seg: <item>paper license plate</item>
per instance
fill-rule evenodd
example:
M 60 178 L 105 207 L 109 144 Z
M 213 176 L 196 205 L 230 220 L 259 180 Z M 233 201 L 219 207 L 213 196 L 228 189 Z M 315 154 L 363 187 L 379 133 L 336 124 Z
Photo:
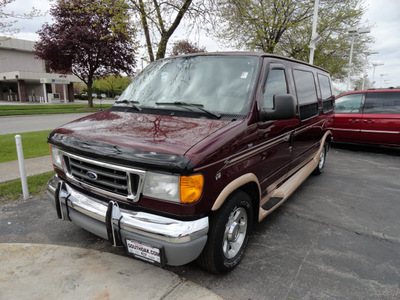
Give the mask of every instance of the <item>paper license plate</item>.
M 147 244 L 132 240 L 126 240 L 127 248 L 128 252 L 139 258 L 159 265 L 163 265 L 162 258 L 162 249 L 160 248 L 154 247 Z

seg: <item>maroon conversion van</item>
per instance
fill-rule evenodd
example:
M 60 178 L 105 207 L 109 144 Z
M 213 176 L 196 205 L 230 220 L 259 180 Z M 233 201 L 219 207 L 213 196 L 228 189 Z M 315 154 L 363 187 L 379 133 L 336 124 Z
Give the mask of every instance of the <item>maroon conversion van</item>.
M 47 193 L 60 219 L 68 220 L 109 241 L 115 246 L 123 246 L 130 255 L 157 265 L 182 265 L 197 259 L 201 266 L 214 273 L 223 273 L 231 270 L 239 263 L 244 253 L 253 223 L 260 221 L 285 201 L 311 173 L 321 173 L 330 144 L 334 101 L 329 73 L 323 69 L 298 61 L 268 54 L 252 53 L 206 53 L 162 59 L 152 63 L 138 75 L 111 108 L 74 121 L 56 129 L 48 136 L 56 175 L 49 181 Z
M 336 99 L 335 115 L 333 128 L 334 136 L 334 141 L 350 143 L 377 144 L 391 146 L 400 146 L 400 89 L 391 89 L 376 89 L 350 92 L 342 95 Z

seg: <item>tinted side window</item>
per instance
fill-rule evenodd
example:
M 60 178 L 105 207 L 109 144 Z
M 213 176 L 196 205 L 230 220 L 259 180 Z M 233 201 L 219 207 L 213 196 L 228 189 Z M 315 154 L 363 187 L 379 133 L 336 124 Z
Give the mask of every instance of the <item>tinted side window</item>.
M 364 107 L 364 113 L 369 114 L 400 114 L 400 93 L 396 92 L 387 92 L 385 93 L 368 93 L 366 99 Z
M 361 103 L 363 98 L 363 94 L 350 94 L 336 99 L 335 113 L 360 113 L 361 111 L 360 112 Z
M 274 95 L 281 94 L 287 94 L 287 86 L 285 72 L 283 69 L 271 69 L 268 74 L 268 75 L 264 89 L 264 95 L 263 93 L 264 101 L 264 107 L 267 108 L 273 109 L 273 99 Z
M 321 95 L 323 100 L 325 100 L 331 97 L 332 95 L 330 82 L 329 77 L 321 74 L 318 74 L 318 80 L 320 85 L 321 91 Z
M 332 97 L 332 93 L 330 80 L 328 76 L 322 74 L 318 74 L 318 80 L 320 87 L 322 100 L 323 112 L 325 112 L 333 110 L 334 106 L 334 101 Z
M 293 72 L 299 106 L 300 118 L 302 120 L 309 118 L 318 114 L 318 106 L 317 93 L 313 73 L 309 71 L 298 70 L 294 70 Z

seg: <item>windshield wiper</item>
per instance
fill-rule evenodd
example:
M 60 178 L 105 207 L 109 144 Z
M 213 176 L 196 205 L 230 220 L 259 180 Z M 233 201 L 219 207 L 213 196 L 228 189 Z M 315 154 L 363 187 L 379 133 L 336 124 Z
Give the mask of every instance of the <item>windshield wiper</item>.
M 154 104 L 159 105 L 164 105 L 183 106 L 187 106 L 196 108 L 201 111 L 213 116 L 220 120 L 221 116 L 221 115 L 217 113 L 212 112 L 208 110 L 204 109 L 202 104 L 187 103 L 187 102 L 176 101 L 174 102 L 157 102 Z
M 130 106 L 132 107 L 139 111 L 142 111 L 142 108 L 140 106 L 136 105 L 140 103 L 137 101 L 132 100 L 128 100 L 124 99 L 125 100 L 118 100 L 114 103 L 118 104 L 122 104 L 120 103 L 132 105 Z

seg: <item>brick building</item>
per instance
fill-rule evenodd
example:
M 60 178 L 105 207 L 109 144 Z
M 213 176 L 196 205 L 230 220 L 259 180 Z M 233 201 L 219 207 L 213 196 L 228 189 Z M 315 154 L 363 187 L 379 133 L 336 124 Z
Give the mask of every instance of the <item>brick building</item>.
M 37 58 L 34 53 L 34 42 L 30 41 L 12 38 L 8 39 L 0 37 L 0 101 L 39 102 L 55 102 L 66 101 L 70 102 L 74 101 L 74 92 L 73 83 L 81 82 L 76 76 L 51 73 L 46 66 L 46 62 Z

